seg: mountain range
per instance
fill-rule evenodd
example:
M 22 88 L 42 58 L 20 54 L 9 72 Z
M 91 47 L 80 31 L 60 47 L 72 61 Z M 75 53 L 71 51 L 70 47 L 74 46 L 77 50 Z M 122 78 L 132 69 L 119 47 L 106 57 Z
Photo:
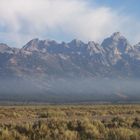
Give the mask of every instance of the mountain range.
M 127 39 L 118 32 L 117 32 L 112 35 L 103 41 L 101 45 L 92 41 L 85 43 L 80 40 L 75 39 L 68 43 L 63 42 L 59 43 L 53 40 L 44 40 L 34 39 L 30 41 L 24 46 L 21 48 L 12 48 L 5 44 L 1 43 L 0 46 L 0 76 L 15 76 L 20 77 L 32 75 L 33 76 L 41 75 L 48 76 L 52 76 L 63 77 L 61 76 L 73 77 L 77 76 L 82 77 L 86 76 L 93 77 L 120 77 L 118 76 L 125 77 L 140 77 L 140 43 L 133 46 L 129 43 Z
M 89 41 L 88 43 L 84 43 L 83 41 L 75 39 L 68 43 L 64 42 L 58 43 L 57 41 L 48 39 L 44 40 L 34 39 L 28 42 L 27 44 L 20 48 L 16 48 L 10 47 L 4 43 L 0 43 L 0 73 L 1 93 L 4 93 L 7 86 L 10 87 L 15 87 L 19 84 L 18 88 L 24 92 L 25 87 L 33 87 L 37 93 L 41 88 L 43 95 L 49 91 L 50 95 L 52 96 L 54 92 L 54 89 L 62 93 L 70 90 L 70 93 L 77 93 L 81 96 L 83 92 L 89 92 L 91 95 L 94 90 L 96 86 L 101 87 L 99 79 L 111 81 L 113 83 L 112 79 L 117 79 L 119 82 L 124 80 L 128 81 L 128 79 L 135 79 L 139 80 L 140 76 L 140 43 L 135 45 L 131 45 L 127 39 L 120 33 L 116 32 L 109 37 L 103 40 L 101 44 L 96 43 L 93 41 Z M 120 90 L 120 86 L 117 86 L 117 94 L 112 94 L 114 99 L 116 95 L 120 98 L 128 99 L 128 96 L 123 94 L 123 90 Z M 137 89 L 137 82 L 135 82 L 135 93 L 139 93 L 140 89 Z M 82 89 L 83 85 L 87 85 L 92 83 L 91 87 L 86 88 Z M 129 83 L 123 86 L 128 86 L 133 85 Z M 13 92 L 18 92 L 16 87 Z M 73 82 L 67 82 L 69 78 Z M 110 83 L 108 81 L 109 85 L 104 87 L 109 88 Z M 10 93 L 12 90 L 12 88 L 8 88 Z M 25 85 L 23 86 L 23 83 L 20 81 L 24 81 Z M 114 83 L 111 87 L 118 84 Z M 59 91 L 57 87 L 61 87 Z M 100 92 L 104 92 L 103 88 Z M 67 88 L 62 88 L 62 85 Z M 94 85 L 94 88 L 90 88 Z M 76 91 L 71 89 L 77 89 Z M 112 93 L 112 90 L 108 92 Z M 8 81 L 8 85 L 7 82 L 2 81 Z M 79 82 L 84 81 L 83 83 Z M 29 91 L 29 88 L 26 89 Z M 54 96 L 51 98 L 54 99 Z M 90 95 L 88 99 L 90 99 Z M 79 85 L 76 84 L 80 83 Z

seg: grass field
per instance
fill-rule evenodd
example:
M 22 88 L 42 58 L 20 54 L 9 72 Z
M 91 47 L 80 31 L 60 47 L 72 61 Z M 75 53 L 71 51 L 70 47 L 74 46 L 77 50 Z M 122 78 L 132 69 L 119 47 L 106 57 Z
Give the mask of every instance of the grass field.
M 0 106 L 0 140 L 140 140 L 140 105 L 57 105 L 38 105 L 30 106 Z

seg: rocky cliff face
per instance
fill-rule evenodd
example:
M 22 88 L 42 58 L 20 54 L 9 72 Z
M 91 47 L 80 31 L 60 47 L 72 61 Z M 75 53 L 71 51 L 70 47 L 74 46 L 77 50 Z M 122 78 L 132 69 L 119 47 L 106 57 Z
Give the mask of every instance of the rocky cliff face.
M 10 76 L 20 76 L 18 77 L 27 76 L 55 76 L 62 77 L 64 76 L 73 77 L 77 76 L 82 77 L 86 76 L 91 77 L 97 77 L 95 76 L 104 77 L 120 77 L 118 76 L 127 77 L 140 77 L 140 43 L 134 46 L 130 45 L 126 38 L 117 32 L 103 41 L 101 45 L 98 44 L 92 41 L 85 43 L 79 40 L 75 39 L 68 43 L 63 42 L 59 43 L 53 40 L 44 40 L 34 39 L 27 43 L 26 45 L 19 49 L 15 48 L 11 48 L 5 44 L 0 44 L 0 75 Z

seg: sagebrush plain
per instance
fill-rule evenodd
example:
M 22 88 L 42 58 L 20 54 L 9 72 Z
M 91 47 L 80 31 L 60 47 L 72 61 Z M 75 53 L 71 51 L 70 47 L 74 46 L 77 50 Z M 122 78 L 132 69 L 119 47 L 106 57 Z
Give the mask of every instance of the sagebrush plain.
M 140 140 L 140 105 L 138 104 L 136 105 L 32 105 L 0 106 L 0 140 Z

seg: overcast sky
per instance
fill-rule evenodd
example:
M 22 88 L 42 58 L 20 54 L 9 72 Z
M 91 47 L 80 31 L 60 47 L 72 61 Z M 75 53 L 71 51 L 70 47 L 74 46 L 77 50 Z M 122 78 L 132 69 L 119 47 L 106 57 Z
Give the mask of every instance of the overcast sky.
M 128 38 L 131 43 L 135 44 L 140 41 L 140 17 L 139 19 L 140 11 L 140 7 L 139 9 L 140 1 L 138 0 L 0 0 L 0 42 L 6 43 L 11 46 L 16 47 L 21 47 L 30 40 L 34 38 L 47 39 L 54 39 L 58 41 L 64 41 L 68 42 L 74 38 L 80 39 L 84 41 L 94 40 L 96 42 L 101 42 L 105 37 L 109 36 L 114 32 L 118 31 Z

